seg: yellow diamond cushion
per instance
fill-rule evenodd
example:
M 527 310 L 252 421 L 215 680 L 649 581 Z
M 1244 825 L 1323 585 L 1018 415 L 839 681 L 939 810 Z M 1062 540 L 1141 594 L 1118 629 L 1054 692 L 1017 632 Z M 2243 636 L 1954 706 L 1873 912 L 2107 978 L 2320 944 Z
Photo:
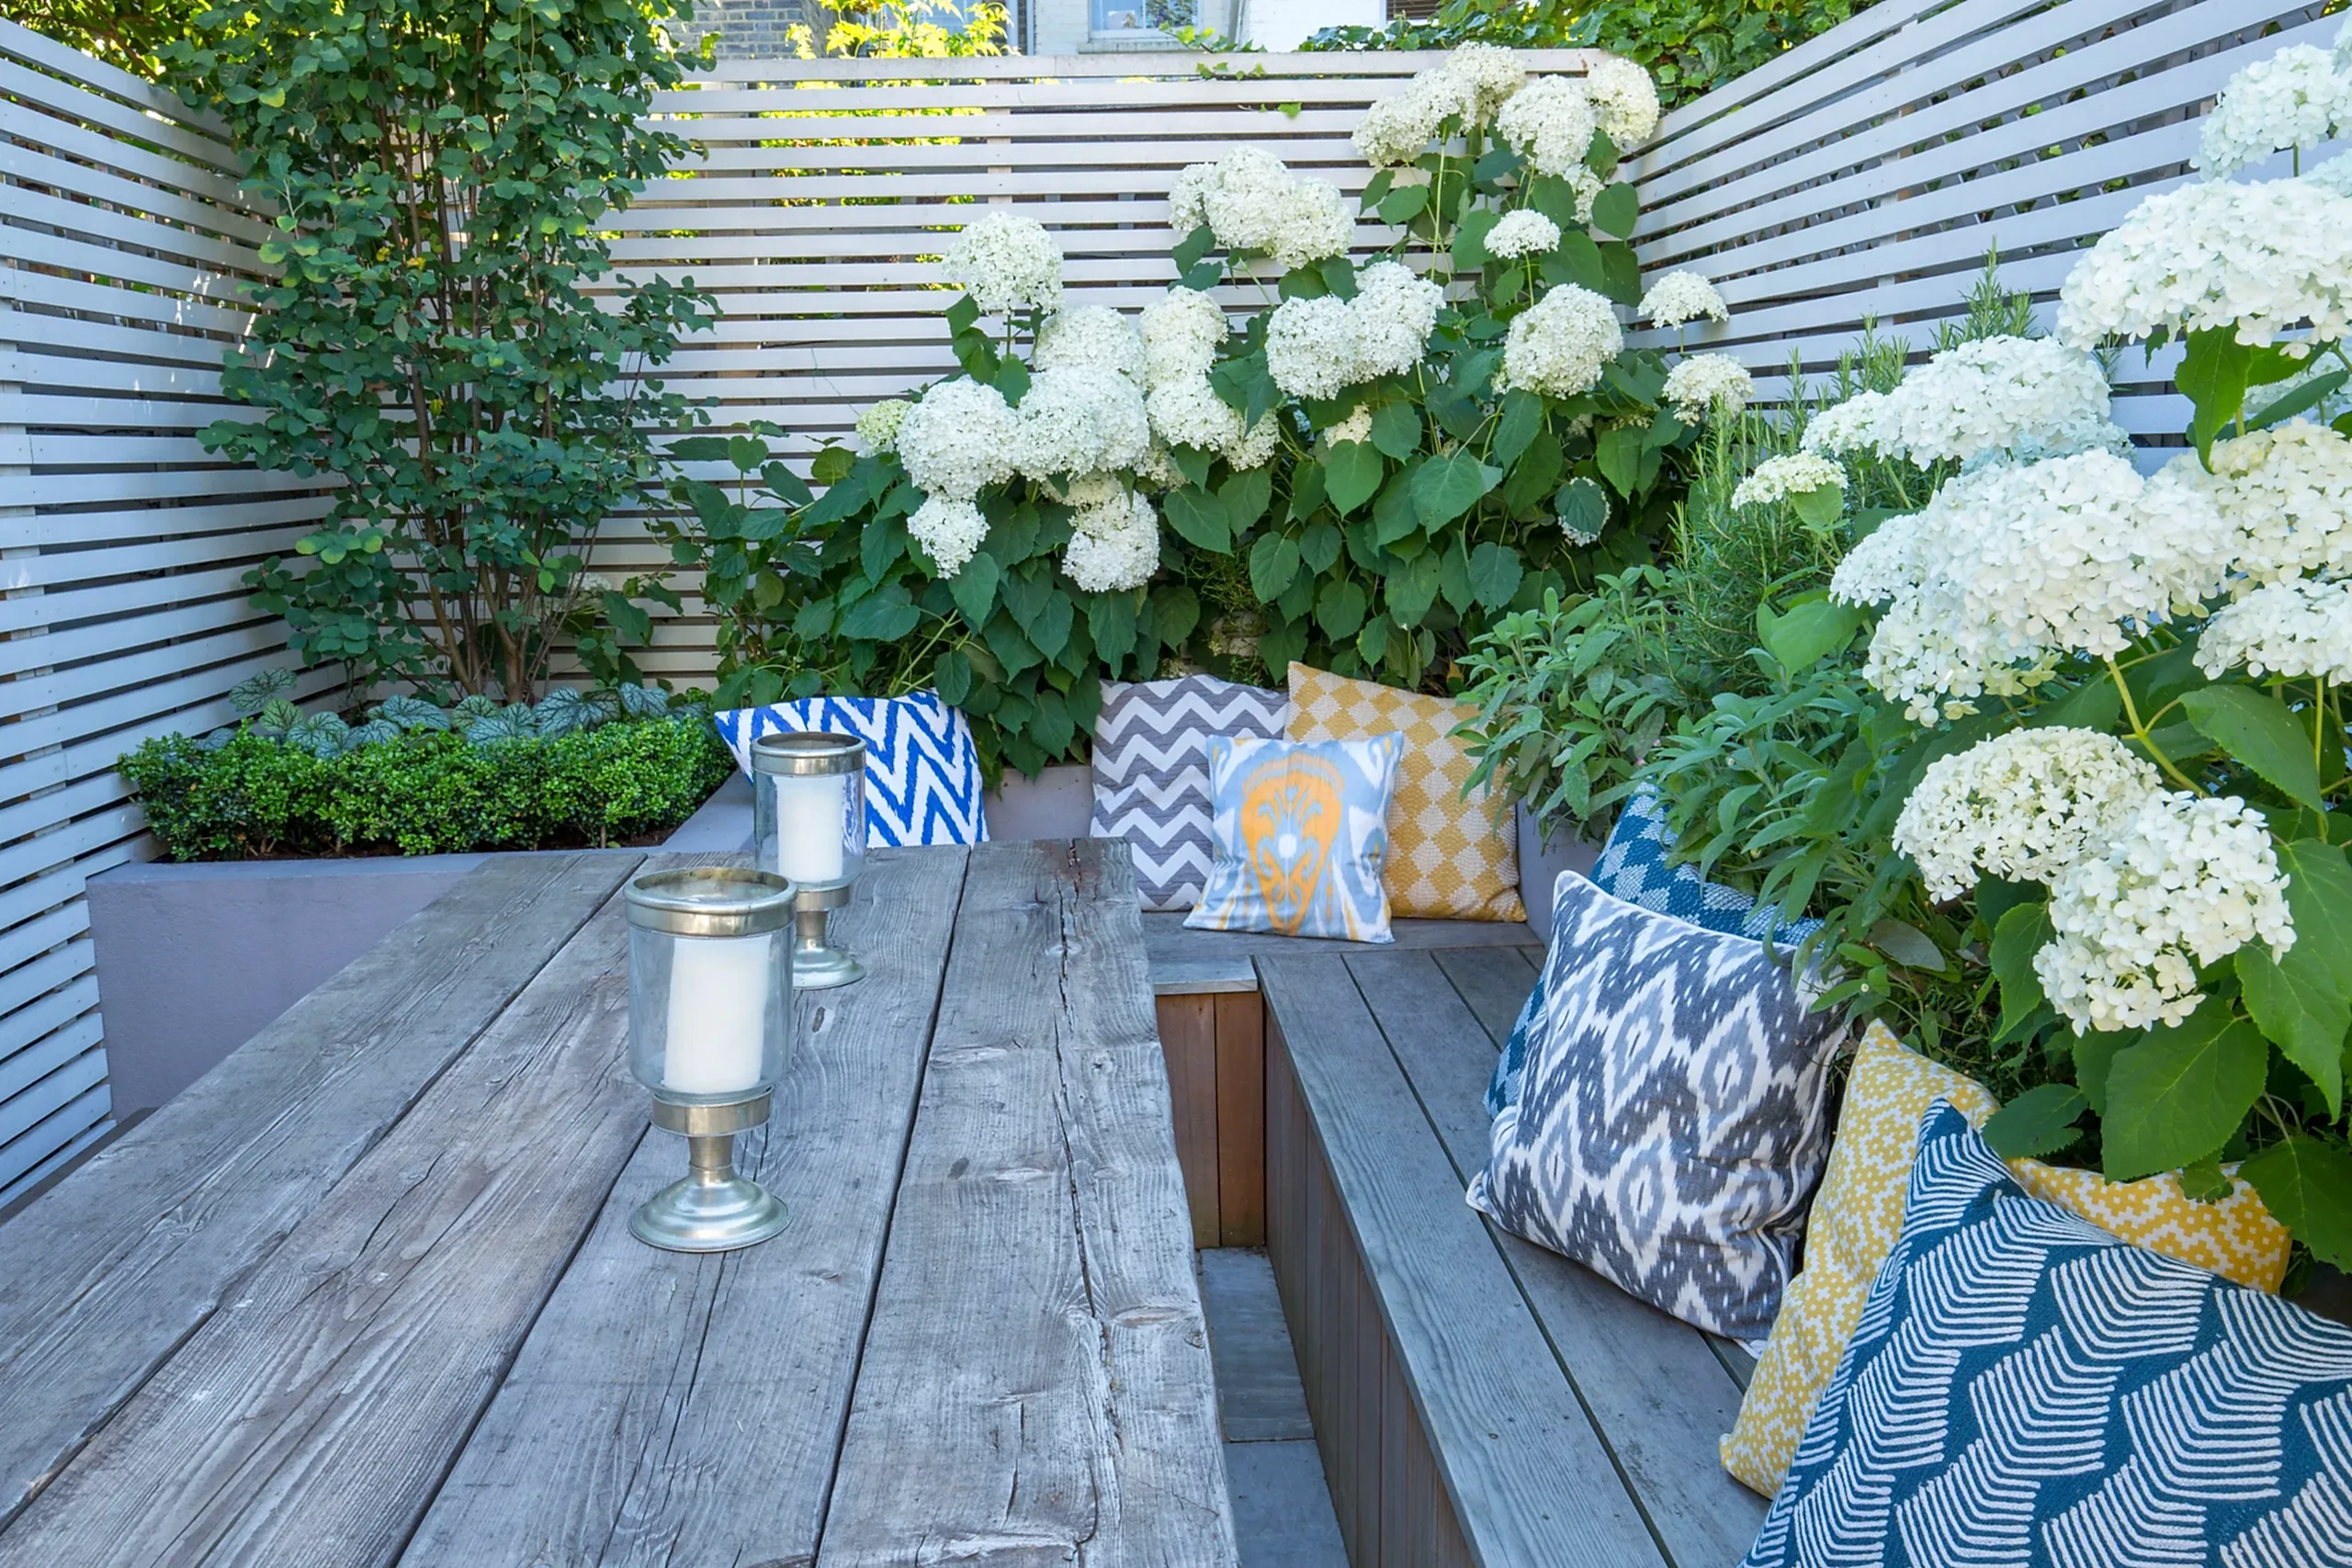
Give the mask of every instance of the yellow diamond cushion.
M 1778 1491 L 1809 1415 L 1852 1335 L 1869 1289 L 1901 1229 L 1920 1117 L 1937 1098 L 1949 1100 L 1976 1126 L 1998 1109 L 1996 1099 L 1978 1083 L 1905 1047 L 1882 1022 L 1871 1022 L 1857 1053 L 1826 1168 L 1809 1220 L 1802 1270 L 1791 1283 L 1731 1432 L 1719 1445 L 1724 1465 L 1734 1476 L 1769 1497 Z M 2175 1174 L 2115 1184 L 2094 1173 L 2018 1159 L 2008 1163 L 2022 1186 L 2125 1239 L 2259 1289 L 2276 1291 L 2289 1261 L 2289 1235 L 2244 1182 L 2218 1204 L 2188 1200 Z
M 1462 795 L 1476 764 L 1454 730 L 1476 713 L 1473 705 L 1346 678 L 1294 662 L 1288 670 L 1290 705 L 1285 735 L 1294 741 L 1361 740 L 1393 732 L 1404 736 L 1405 747 L 1389 818 L 1390 851 L 1385 876 L 1395 916 L 1487 920 L 1523 920 L 1514 825 L 1508 801 L 1486 788 L 1466 801 Z

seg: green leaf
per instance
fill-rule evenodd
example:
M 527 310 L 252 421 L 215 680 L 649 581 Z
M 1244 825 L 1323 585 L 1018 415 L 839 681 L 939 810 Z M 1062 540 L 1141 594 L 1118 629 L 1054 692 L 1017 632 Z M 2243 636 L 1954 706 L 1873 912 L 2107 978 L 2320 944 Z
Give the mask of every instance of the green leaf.
M 1596 460 L 1603 477 L 1621 496 L 1632 499 L 1638 488 L 1643 446 L 1640 429 L 1624 425 L 1611 425 L 1600 431 L 1596 439 Z
M 1634 187 L 1625 182 L 1617 182 L 1604 188 L 1595 198 L 1592 209 L 1593 223 L 1604 231 L 1620 239 L 1630 238 L 1639 216 L 1638 199 Z
M 933 687 L 941 700 L 952 708 L 961 706 L 970 695 L 973 673 L 969 660 L 962 651 L 951 649 L 942 653 L 933 663 Z
M 1845 492 L 1834 484 L 1791 494 L 1791 503 L 1802 521 L 1816 530 L 1827 529 L 1837 523 L 1844 511 Z
M 2265 1088 L 2269 1046 L 2254 1025 L 2234 1017 L 2227 1001 L 2211 998 L 2181 1024 L 2151 1031 L 2144 1041 L 2118 1052 L 2108 1071 L 2102 1128 L 2104 1170 L 2111 1180 L 2130 1180 L 2183 1166 L 2219 1150 L 2235 1132 Z
M 2346 1038 L 2352 1026 L 2352 1007 L 2339 992 L 2335 976 L 2284 967 L 2259 943 L 2238 948 L 2233 960 L 2246 1008 L 2254 1021 L 2285 1056 L 2310 1076 L 2327 1099 L 2331 1120 L 2341 1114 Z
M 1470 582 L 1469 559 L 1464 539 L 1457 536 L 1441 553 L 1441 597 L 1459 615 L 1466 612 L 1476 604 Z
M 1408 627 L 1417 626 L 1435 601 L 1441 583 L 1441 563 L 1435 551 L 1425 551 L 1388 574 L 1385 586 L 1385 601 L 1388 617 L 1397 626 Z
M 1580 539 L 1589 540 L 1596 537 L 1605 529 L 1610 514 L 1609 502 L 1600 486 L 1589 478 L 1579 476 L 1563 485 L 1554 498 L 1554 509 L 1562 527 Z
M 1134 649 L 1137 640 L 1137 621 L 1136 602 L 1130 592 L 1093 594 L 1088 606 L 1088 625 L 1096 651 L 1115 671 Z
M 1420 416 L 1410 402 L 1391 402 L 1374 411 L 1370 435 L 1371 445 L 1380 452 L 1397 461 L 1405 461 L 1419 450 L 1423 430 Z
M 2014 906 L 2000 916 L 1989 950 L 1989 961 L 2000 988 L 2000 1019 L 1996 1033 L 1996 1042 L 2005 1043 L 2013 1037 L 2010 1033 L 2045 1004 L 2045 993 L 2032 964 L 2033 955 L 2055 937 L 2044 900 Z
M 1995 1152 L 2005 1159 L 2040 1158 L 2070 1145 L 2083 1135 L 2077 1122 L 2090 1106 L 2080 1089 L 2071 1085 L 2047 1083 L 2027 1089 L 1989 1119 L 1981 1131 Z
M 2216 684 L 2188 693 L 2179 701 L 2195 728 L 2284 795 L 2313 810 L 2325 809 L 2319 792 L 2318 764 L 2308 732 L 2283 703 L 2267 694 L 2244 685 Z
M 2201 459 L 2209 461 L 2212 442 L 2241 412 L 2253 358 L 2252 348 L 2238 343 L 2233 325 L 2199 330 L 2188 334 L 2184 357 L 2175 378 L 2177 387 L 2195 405 L 2189 434 Z
M 1001 568 L 996 557 L 984 550 L 975 554 L 956 575 L 948 581 L 950 594 L 967 625 L 976 629 L 985 627 L 995 605 Z
M 2340 1144 L 2299 1133 L 2254 1155 L 2243 1163 L 2239 1174 L 2256 1189 L 2266 1207 L 2317 1257 L 2341 1269 L 2352 1270 L 2352 1154 Z
M 2313 378 L 2266 405 L 2247 419 L 2248 429 L 2267 428 L 2314 408 L 2342 388 L 2352 375 L 2342 367 Z
M 1394 189 L 1380 200 L 1377 209 L 1382 221 L 1392 226 L 1402 226 L 1421 214 L 1428 207 L 1431 187 L 1424 184 Z
M 1258 540 L 1250 552 L 1249 568 L 1252 589 L 1261 603 L 1272 602 L 1289 587 L 1297 573 L 1300 563 L 1300 550 L 1296 540 L 1286 536 L 1270 535 Z
M 1508 605 L 1518 592 L 1525 571 L 1518 550 L 1494 542 L 1481 542 L 1472 553 L 1469 564 L 1470 588 L 1479 604 L 1490 611 L 1498 611 Z
M 1368 602 L 1364 590 L 1353 581 L 1331 581 L 1324 583 L 1317 596 L 1315 615 L 1327 638 L 1337 643 L 1354 636 L 1363 623 Z
M 1229 476 L 1216 491 L 1225 510 L 1227 527 L 1237 537 L 1263 517 L 1271 500 L 1273 475 L 1271 465 Z
M 1367 665 L 1376 666 L 1382 661 L 1394 625 L 1385 613 L 1374 616 L 1363 628 L 1356 639 L 1357 652 Z
M 1935 942 L 1917 929 L 1901 920 L 1886 919 L 1875 923 L 1868 933 L 1870 944 L 1883 954 L 1906 967 L 1932 973 L 1941 973 L 1950 966 L 1950 961 Z
M 1342 516 L 1350 513 L 1378 491 L 1386 470 L 1382 457 L 1370 443 L 1348 442 L 1333 445 L 1325 459 L 1326 490 L 1332 506 Z M 1379 423 L 1375 416 L 1375 434 Z
M 1163 645 L 1181 648 L 1198 626 L 1201 615 L 1198 597 L 1191 589 L 1181 586 L 1170 586 L 1154 590 L 1151 599 L 1155 624 Z
M 1491 452 L 1494 461 L 1506 468 L 1511 468 L 1541 430 L 1543 422 L 1543 402 L 1536 394 L 1521 389 L 1514 389 L 1505 394 Z
M 1471 510 L 1499 478 L 1499 473 L 1482 465 L 1475 455 L 1464 450 L 1429 459 L 1413 475 L 1411 489 L 1415 511 L 1423 527 L 1432 533 Z
M 1195 228 L 1171 249 L 1170 254 L 1180 273 L 1189 269 L 1203 259 L 1216 245 L 1215 234 L 1209 226 L 1203 224 Z
M 1343 547 L 1343 538 L 1339 529 L 1327 523 L 1310 525 L 1299 536 L 1302 561 L 1309 571 L 1318 576 L 1328 572 L 1337 560 Z
M 845 637 L 890 643 L 910 635 L 921 622 L 921 614 L 912 604 L 876 592 L 857 603 L 842 618 L 839 634 Z
M 1784 613 L 1775 614 L 1769 604 L 1759 604 L 1757 613 L 1758 636 L 1762 647 L 1791 676 L 1804 671 L 1823 659 L 1846 648 L 1868 619 L 1865 611 L 1822 597 L 1799 603 Z
M 2104 1117 L 2107 1109 L 2106 1084 L 2112 1064 L 2120 1052 L 2134 1042 L 2132 1036 L 2120 1032 L 2096 1032 L 2075 1037 L 2070 1046 L 2077 1081 L 2095 1111 Z
M 1223 504 L 1215 495 L 1188 486 L 1170 492 L 1162 500 L 1162 511 L 1170 527 L 1188 542 L 1216 554 L 1228 555 L 1232 552 L 1232 534 Z
M 1451 249 L 1453 270 L 1458 273 L 1473 273 L 1485 266 L 1489 258 L 1485 244 L 1486 238 L 1502 215 L 1490 209 L 1480 209 L 1466 215 L 1457 229 Z
M 1070 595 L 1057 584 L 1046 599 L 1036 616 L 1023 627 L 1034 646 L 1048 660 L 1056 658 L 1069 642 L 1074 615 L 1074 606 Z

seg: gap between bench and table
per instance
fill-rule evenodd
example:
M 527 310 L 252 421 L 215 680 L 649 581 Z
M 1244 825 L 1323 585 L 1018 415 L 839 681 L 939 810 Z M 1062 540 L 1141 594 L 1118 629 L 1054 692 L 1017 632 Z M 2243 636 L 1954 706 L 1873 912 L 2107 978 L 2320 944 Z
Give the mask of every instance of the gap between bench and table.
M 1660 1561 L 1686 1568 L 1736 1562 L 1752 1540 L 1766 1506 L 1719 1468 L 1715 1446 L 1737 1408 L 1746 1355 L 1645 1305 L 1583 1268 L 1497 1230 L 1462 1202 L 1463 1187 L 1487 1157 L 1490 1127 L 1480 1100 L 1496 1055 L 1534 977 L 1531 952 L 1507 947 L 1267 956 L 1260 960 L 1272 1021 L 1269 1050 L 1285 1052 L 1380 1316 L 1466 1537 L 1487 1563 L 1588 1561 L 1600 1542 L 1604 1562 Z M 1523 1420 L 1563 1429 L 1532 1475 L 1493 1442 L 1497 1400 L 1508 1394 Z M 1611 1504 L 1623 1505 L 1648 1540 L 1646 1552 L 1624 1538 Z M 1557 1383 L 1530 1380 L 1536 1365 L 1555 1369 Z M 1594 1476 L 1612 1478 L 1598 1497 Z

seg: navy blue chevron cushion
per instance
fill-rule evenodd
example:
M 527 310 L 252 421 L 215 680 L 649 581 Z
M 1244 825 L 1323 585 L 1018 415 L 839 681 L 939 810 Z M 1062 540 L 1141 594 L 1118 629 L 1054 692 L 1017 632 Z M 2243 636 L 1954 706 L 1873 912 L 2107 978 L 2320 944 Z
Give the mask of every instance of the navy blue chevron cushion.
M 865 792 L 869 847 L 973 843 L 987 840 L 980 768 L 968 720 L 932 692 L 922 692 L 898 698 L 816 697 L 714 715 L 717 730 L 748 773 L 752 744 L 759 736 L 777 732 L 830 732 L 854 735 L 866 743 Z
M 2113 1568 L 2140 1563 L 2219 1568 L 2308 1568 L 2352 1562 L 2352 1331 L 2288 1303 L 2127 1243 L 2025 1191 L 1958 1111 L 1939 1100 L 1924 1116 L 1902 1232 L 1869 1293 L 1858 1328 L 1812 1416 L 1747 1568 L 1865 1563 L 1907 1568 L 1964 1562 L 1990 1568 Z

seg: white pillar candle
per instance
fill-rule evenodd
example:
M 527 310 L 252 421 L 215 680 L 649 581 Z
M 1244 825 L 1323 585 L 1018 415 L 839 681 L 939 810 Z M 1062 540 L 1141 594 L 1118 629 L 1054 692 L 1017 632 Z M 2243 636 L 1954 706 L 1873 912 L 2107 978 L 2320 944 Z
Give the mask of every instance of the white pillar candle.
M 778 863 L 774 869 L 797 885 L 824 887 L 843 881 L 848 780 L 844 773 L 801 775 L 770 774 L 775 793 L 775 831 Z
M 663 1077 L 665 1088 L 679 1094 L 715 1095 L 749 1091 L 762 1081 L 771 977 L 773 932 L 733 938 L 678 938 L 673 940 Z

